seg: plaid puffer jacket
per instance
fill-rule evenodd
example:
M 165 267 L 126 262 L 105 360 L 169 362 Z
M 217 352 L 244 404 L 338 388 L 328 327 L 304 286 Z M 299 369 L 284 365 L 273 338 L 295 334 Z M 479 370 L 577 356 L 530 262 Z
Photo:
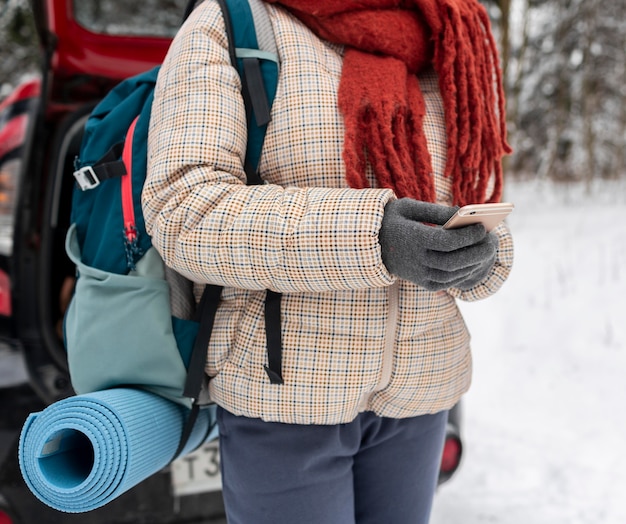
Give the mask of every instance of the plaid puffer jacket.
M 148 231 L 167 264 L 196 282 L 225 285 L 206 361 L 212 399 L 233 413 L 273 421 L 306 424 L 334 424 L 352 421 L 360 411 L 369 410 L 386 417 L 408 417 L 451 408 L 471 384 L 471 360 L 468 331 L 455 301 L 485 298 L 499 289 L 512 269 L 513 241 L 505 225 L 496 229 L 500 242 L 496 265 L 484 282 L 467 291 L 430 292 L 390 275 L 382 262 L 378 236 L 385 204 L 395 197 L 391 189 L 351 189 L 346 186 L 342 156 L 344 127 L 336 103 L 343 48 L 322 41 L 281 8 L 267 5 L 281 61 L 279 84 L 260 164 L 264 186 L 246 186 L 243 165 L 246 135 L 246 120 L 238 73 L 230 65 L 224 25 L 217 2 L 202 2 L 175 38 L 162 68 L 155 95 L 149 141 L 149 173 L 143 196 Z M 443 177 L 446 156 L 444 115 L 435 74 L 431 71 L 419 77 L 427 105 L 425 124 L 435 174 L 438 203 L 450 204 L 450 182 Z M 271 384 L 264 369 L 267 359 L 263 311 L 266 289 L 282 292 L 283 385 Z

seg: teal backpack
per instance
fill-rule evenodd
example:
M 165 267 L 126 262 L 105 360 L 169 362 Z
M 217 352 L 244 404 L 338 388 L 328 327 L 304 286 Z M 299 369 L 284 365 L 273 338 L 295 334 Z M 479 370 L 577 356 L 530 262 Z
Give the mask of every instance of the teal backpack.
M 160 66 L 122 82 L 97 105 L 88 118 L 74 174 L 77 182 L 72 199 L 71 226 L 66 237 L 66 251 L 78 269 L 75 292 L 65 317 L 64 331 L 71 382 L 76 393 L 83 394 L 119 386 L 140 387 L 192 409 L 178 450 L 183 448 L 201 404 L 201 391 L 205 388 L 204 363 L 214 317 L 221 293 L 221 287 L 207 286 L 197 309 L 192 294 L 192 283 L 164 266 L 146 231 L 141 206 L 141 194 L 146 175 L 148 130 L 153 93 Z M 232 63 L 240 73 L 248 116 L 248 146 L 245 166 L 249 185 L 262 183 L 256 171 L 278 79 L 278 57 L 269 19 L 261 0 L 217 0 L 224 15 Z M 268 291 L 266 313 L 268 332 L 268 375 L 277 383 L 282 382 L 280 367 L 280 295 Z M 184 18 L 192 11 L 195 2 L 190 2 Z

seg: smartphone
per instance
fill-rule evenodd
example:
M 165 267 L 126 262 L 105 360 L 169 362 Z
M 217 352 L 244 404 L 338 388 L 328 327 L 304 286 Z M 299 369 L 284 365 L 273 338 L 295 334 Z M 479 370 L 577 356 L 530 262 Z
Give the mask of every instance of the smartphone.
M 443 226 L 444 229 L 454 229 L 477 223 L 482 223 L 485 227 L 487 231 L 490 231 L 503 221 L 514 209 L 513 203 L 488 203 L 486 204 L 474 204 L 461 207 Z

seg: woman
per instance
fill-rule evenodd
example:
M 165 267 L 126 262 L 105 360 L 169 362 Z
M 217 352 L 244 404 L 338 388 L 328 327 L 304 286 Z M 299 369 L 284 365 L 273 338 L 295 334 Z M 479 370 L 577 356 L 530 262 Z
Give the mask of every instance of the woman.
M 144 214 L 154 243 L 168 265 L 197 283 L 198 294 L 206 282 L 225 286 L 205 362 L 212 398 L 219 406 L 224 498 L 229 523 L 427 523 L 436 484 L 448 411 L 469 388 L 471 371 L 469 335 L 455 300 L 480 300 L 498 291 L 510 272 L 513 254 L 511 234 L 503 224 L 488 234 L 480 224 L 457 230 L 440 228 L 459 205 L 499 200 L 502 190 L 501 156 L 507 152 L 502 93 L 495 46 L 485 11 L 475 0 L 286 0 L 266 2 L 282 67 L 259 169 L 264 185 L 247 187 L 243 164 L 246 142 L 246 117 L 238 72 L 230 66 L 224 23 L 217 2 L 206 1 L 198 7 L 176 37 L 161 70 L 152 111 L 148 178 L 144 191 Z M 268 373 L 264 313 L 266 289 L 281 293 L 282 368 L 279 378 Z

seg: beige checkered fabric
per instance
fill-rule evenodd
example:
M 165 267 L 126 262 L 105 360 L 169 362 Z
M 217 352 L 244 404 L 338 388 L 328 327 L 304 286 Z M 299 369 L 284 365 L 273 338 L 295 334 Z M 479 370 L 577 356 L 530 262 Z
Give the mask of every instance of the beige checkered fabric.
M 281 61 L 281 72 L 260 166 L 266 185 L 247 188 L 242 165 L 246 139 L 246 123 L 238 73 L 230 66 L 223 21 L 217 3 L 208 0 L 197 8 L 173 42 L 159 78 L 153 107 L 149 147 L 149 176 L 144 192 L 144 211 L 149 232 L 167 264 L 196 282 L 218 284 L 226 286 L 207 355 L 206 371 L 212 378 L 209 389 L 214 400 L 233 413 L 266 420 L 306 424 L 333 424 L 347 422 L 366 409 L 388 417 L 407 417 L 451 408 L 469 387 L 471 375 L 469 335 L 454 299 L 478 300 L 498 290 L 511 270 L 513 251 L 511 237 L 505 225 L 498 228 L 500 243 L 497 263 L 486 280 L 470 291 L 430 292 L 392 277 L 383 265 L 377 237 L 385 204 L 394 197 L 392 190 L 346 188 L 342 158 L 344 128 L 336 101 L 342 63 L 342 49 L 322 41 L 280 8 L 268 6 Z M 420 76 L 428 108 L 425 124 L 436 180 L 438 202 L 450 203 L 450 185 L 443 175 L 446 151 L 443 109 L 434 72 Z M 265 289 L 283 292 L 282 324 L 284 385 L 271 385 L 263 367 L 267 362 L 263 312 Z

